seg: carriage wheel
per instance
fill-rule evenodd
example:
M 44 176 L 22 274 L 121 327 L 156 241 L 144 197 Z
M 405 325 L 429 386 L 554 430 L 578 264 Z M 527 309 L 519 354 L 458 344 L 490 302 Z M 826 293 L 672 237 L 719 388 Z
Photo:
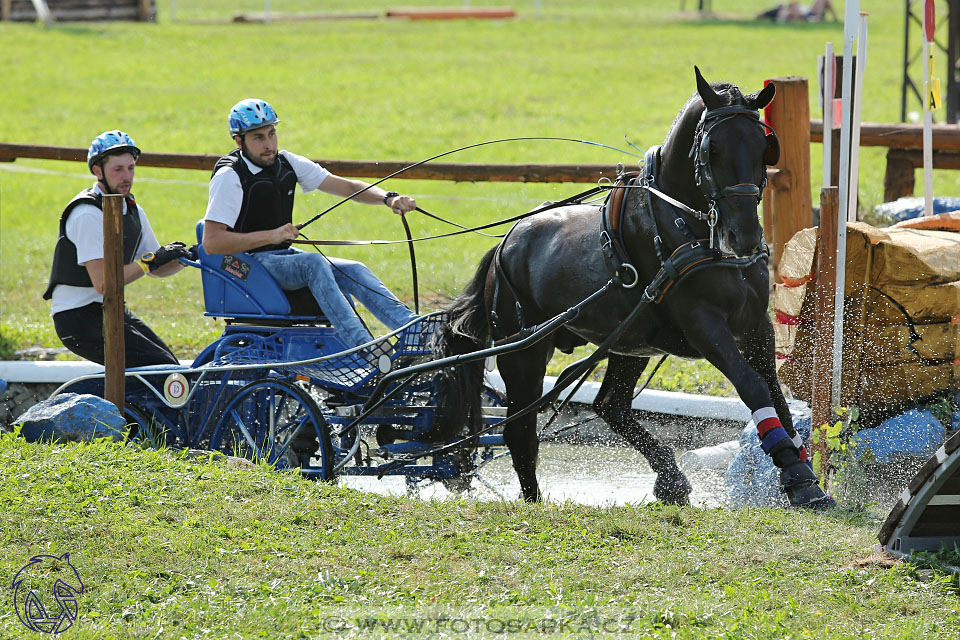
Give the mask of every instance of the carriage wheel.
M 124 402 L 124 416 L 130 429 L 128 440 L 157 448 L 165 444 L 165 439 L 162 426 L 157 423 L 148 413 L 145 409 L 138 405 Z
M 221 416 L 211 438 L 210 448 L 258 462 L 266 462 L 280 469 L 299 468 L 310 475 L 328 481 L 332 476 L 332 451 L 328 426 L 315 402 L 306 391 L 290 383 L 277 379 L 262 379 L 250 383 L 242 388 L 230 399 Z M 313 458 L 319 459 L 319 464 L 312 463 Z

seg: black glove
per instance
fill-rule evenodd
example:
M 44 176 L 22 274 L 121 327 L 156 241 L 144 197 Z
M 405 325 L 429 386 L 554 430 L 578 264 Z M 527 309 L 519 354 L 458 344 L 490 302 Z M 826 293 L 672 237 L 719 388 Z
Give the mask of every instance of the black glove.
M 188 253 L 188 258 L 193 261 L 197 261 L 199 257 L 198 250 L 199 244 L 195 243 L 187 249 Z
M 146 265 L 151 272 L 169 263 L 182 257 L 189 257 L 190 253 L 184 242 L 173 242 L 159 248 L 154 252 L 148 252 L 140 256 L 139 262 Z

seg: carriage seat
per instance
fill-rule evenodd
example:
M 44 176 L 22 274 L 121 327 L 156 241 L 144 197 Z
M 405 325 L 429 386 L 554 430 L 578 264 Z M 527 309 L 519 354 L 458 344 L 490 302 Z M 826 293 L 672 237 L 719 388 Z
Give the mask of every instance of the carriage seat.
M 196 226 L 198 260 L 202 274 L 202 284 L 206 316 L 230 318 L 245 322 L 267 322 L 323 324 L 329 324 L 311 292 L 306 288 L 293 291 L 284 291 L 260 263 L 249 253 L 238 253 L 231 255 L 208 254 L 202 246 L 203 224 L 202 219 Z

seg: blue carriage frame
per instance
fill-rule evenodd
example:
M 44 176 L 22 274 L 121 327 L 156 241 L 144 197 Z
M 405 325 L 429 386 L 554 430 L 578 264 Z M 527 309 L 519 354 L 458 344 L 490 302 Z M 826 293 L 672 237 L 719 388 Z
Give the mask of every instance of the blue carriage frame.
M 180 259 L 184 264 L 201 270 L 205 316 L 225 319 L 224 333 L 200 353 L 190 366 L 165 365 L 131 368 L 126 371 L 126 416 L 134 426 L 131 435 L 149 444 L 215 450 L 239 455 L 282 468 L 297 468 L 306 476 L 329 481 L 339 475 L 405 475 L 409 481 L 449 479 L 469 473 L 506 452 L 500 434 L 483 434 L 469 439 L 463 449 L 418 439 L 430 430 L 435 415 L 432 376 L 443 364 L 432 366 L 430 338 L 444 320 L 443 313 L 431 313 L 359 347 L 348 348 L 304 289 L 300 300 L 282 289 L 251 254 L 211 255 L 199 243 L 197 260 Z M 74 379 L 55 391 L 103 394 L 103 373 Z M 490 428 L 505 417 L 505 405 L 497 392 L 490 388 L 483 421 Z M 367 440 L 379 425 L 390 425 L 401 441 L 378 443 L 375 450 Z M 173 399 L 167 387 L 176 379 L 185 393 Z M 408 369 L 417 372 L 394 381 L 389 374 Z M 304 313 L 295 306 L 307 297 L 313 308 Z M 296 442 L 307 442 L 306 449 L 292 450 Z M 198 243 L 202 240 L 202 220 L 197 226 Z M 433 451 L 428 464 L 420 454 Z

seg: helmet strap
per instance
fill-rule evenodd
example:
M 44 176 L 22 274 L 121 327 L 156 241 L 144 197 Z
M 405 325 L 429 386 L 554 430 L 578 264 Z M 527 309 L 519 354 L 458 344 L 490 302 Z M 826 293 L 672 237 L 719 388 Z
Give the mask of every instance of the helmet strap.
M 104 188 L 105 186 L 104 193 L 107 194 L 116 194 L 116 192 L 107 180 L 105 168 L 103 159 L 99 159 L 95 164 L 95 166 L 99 166 L 101 170 L 101 177 L 97 180 Z

